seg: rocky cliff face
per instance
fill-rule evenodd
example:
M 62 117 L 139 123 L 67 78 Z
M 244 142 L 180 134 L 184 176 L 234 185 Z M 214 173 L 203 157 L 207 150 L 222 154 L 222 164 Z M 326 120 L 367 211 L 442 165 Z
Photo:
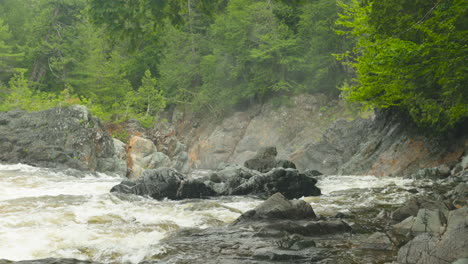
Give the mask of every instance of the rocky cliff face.
M 278 158 L 293 161 L 299 170 L 303 171 L 311 169 L 327 174 L 367 174 L 380 176 L 389 175 L 405 175 L 412 174 L 422 168 L 430 168 L 445 164 L 450 167 L 460 161 L 463 154 L 468 152 L 467 133 L 450 133 L 440 136 L 425 136 L 402 117 L 388 111 L 382 111 L 367 119 L 357 118 L 348 113 L 340 100 L 331 100 L 321 95 L 300 95 L 290 99 L 290 105 L 275 107 L 272 102 L 237 112 L 217 122 L 211 119 L 205 121 L 193 118 L 181 117 L 180 113 L 176 113 L 172 119 L 173 130 L 171 136 L 175 136 L 187 146 L 190 165 L 194 168 L 211 169 L 216 168 L 222 163 L 233 163 L 242 164 L 253 157 L 258 149 L 268 146 L 277 146 Z
M 260 147 L 276 146 L 279 159 L 286 159 L 299 148 L 308 143 L 314 143 L 318 141 L 326 129 L 337 118 L 346 116 L 346 111 L 343 103 L 338 100 L 332 100 L 323 95 L 301 95 L 290 98 L 288 103 L 278 106 L 271 102 L 236 112 L 220 121 L 209 119 L 202 121 L 192 118 L 183 117 L 175 114 L 171 121 L 176 128 L 175 134 L 188 146 L 188 153 L 191 164 L 194 168 L 210 169 L 217 168 L 220 163 L 233 163 L 242 164 L 247 160 L 253 157 Z
M 76 106 L 56 108 L 32 113 L 17 110 L 0 113 L 0 161 L 10 163 L 23 163 L 36 166 L 58 168 L 68 168 L 115 173 L 124 175 L 126 171 L 116 153 L 113 141 L 99 120 L 91 115 L 85 107 L 76 105 Z
M 422 168 L 430 168 L 445 164 L 450 167 L 458 163 L 462 157 L 468 150 L 468 134 L 461 132 L 453 132 L 438 136 L 425 136 L 402 118 L 390 111 L 381 111 L 374 117 L 366 120 L 358 119 L 350 122 L 343 120 L 337 120 L 325 133 L 320 142 L 305 145 L 291 156 L 291 160 L 296 163 L 299 169 L 316 169 L 326 174 L 349 174 L 382 176 L 397 175 L 401 176 L 412 174 Z

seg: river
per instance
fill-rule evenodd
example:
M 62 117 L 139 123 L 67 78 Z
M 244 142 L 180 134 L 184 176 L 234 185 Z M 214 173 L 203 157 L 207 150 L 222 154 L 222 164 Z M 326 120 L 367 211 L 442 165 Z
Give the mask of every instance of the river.
M 149 198 L 108 193 L 111 187 L 119 183 L 122 179 L 103 174 L 84 174 L 79 177 L 72 171 L 61 171 L 16 164 L 14 165 L 0 165 L 0 259 L 23 260 L 46 258 L 51 257 L 84 259 L 108 263 L 136 263 L 151 259 L 166 251 L 159 241 L 183 227 L 199 227 L 204 228 L 229 224 L 242 213 L 257 206 L 262 200 L 247 196 L 220 197 L 204 200 L 196 199 L 180 201 L 157 201 Z M 310 203 L 317 214 L 328 216 L 334 215 L 338 212 L 345 213 L 378 205 L 397 205 L 405 201 L 411 195 L 407 190 L 414 187 L 411 180 L 396 178 L 377 178 L 373 176 L 327 176 L 319 178 L 318 186 L 322 189 L 323 196 L 301 198 Z

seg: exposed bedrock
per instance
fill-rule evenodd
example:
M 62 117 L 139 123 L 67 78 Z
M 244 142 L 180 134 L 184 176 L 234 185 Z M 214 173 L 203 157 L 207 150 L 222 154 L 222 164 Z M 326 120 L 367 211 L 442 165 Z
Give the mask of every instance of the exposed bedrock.
M 246 108 L 219 119 L 204 117 L 195 117 L 189 113 L 174 112 L 167 126 L 172 128 L 170 133 L 165 133 L 170 137 L 175 136 L 187 146 L 188 158 L 192 168 L 215 169 L 221 163 L 244 164 L 245 160 L 256 159 L 256 151 L 262 147 L 277 146 L 277 159 L 293 162 L 300 171 L 314 169 L 326 174 L 343 174 L 389 176 L 404 176 L 417 173 L 419 169 L 428 169 L 415 177 L 426 177 L 439 178 L 446 175 L 446 169 L 438 167 L 445 163 L 450 170 L 468 150 L 467 124 L 455 131 L 436 136 L 432 133 L 425 133 L 415 128 L 411 121 L 392 110 L 384 110 L 378 111 L 367 119 L 363 119 L 347 110 L 342 101 L 329 99 L 320 95 L 301 95 L 290 98 L 289 105 L 275 106 L 272 101 Z M 262 171 L 261 166 L 268 166 L 267 159 L 257 164 Z M 152 133 L 158 134 L 164 128 L 156 127 Z
M 304 146 L 291 155 L 290 159 L 302 170 L 309 169 L 315 169 L 325 174 L 352 174 L 359 175 L 396 176 L 408 175 L 419 173 L 416 177 L 442 178 L 448 175 L 451 167 L 458 163 L 468 148 L 468 135 L 464 129 L 437 136 L 431 135 L 425 136 L 413 127 L 411 123 L 390 110 L 378 112 L 374 118 L 366 119 L 358 119 L 353 121 L 339 120 L 326 130 L 321 141 Z M 425 167 L 426 171 L 417 172 Z M 445 168 L 439 166 L 444 164 Z
M 115 149 L 114 142 L 99 120 L 91 115 L 85 106 L 74 105 L 76 106 L 54 108 L 48 110 L 29 113 L 25 111 L 16 110 L 0 113 L 0 161 L 8 163 L 23 163 L 35 166 L 54 168 L 68 168 L 120 174 L 125 175 L 126 169 Z
M 157 261 L 150 261 L 146 263 L 164 263 L 173 261 L 177 263 L 286 263 L 316 263 L 321 260 L 334 257 L 333 253 L 327 248 L 319 247 L 315 241 L 326 235 L 328 240 L 343 236 L 343 233 L 349 233 L 352 229 L 348 224 L 341 220 L 332 219 L 328 220 L 319 220 L 315 218 L 315 214 L 310 204 L 303 201 L 289 201 L 282 195 L 277 193 L 254 209 L 243 214 L 232 225 L 203 229 L 194 229 L 182 230 L 161 242 L 169 250 Z

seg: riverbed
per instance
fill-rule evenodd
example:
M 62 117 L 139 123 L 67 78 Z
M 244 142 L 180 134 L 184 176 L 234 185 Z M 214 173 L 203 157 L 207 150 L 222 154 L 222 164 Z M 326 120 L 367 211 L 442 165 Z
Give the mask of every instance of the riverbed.
M 78 174 L 70 170 L 60 171 L 19 164 L 0 166 L 0 259 L 23 260 L 54 257 L 59 258 L 72 258 L 109 263 L 137 263 L 147 260 L 154 260 L 166 250 L 160 241 L 180 229 L 193 227 L 204 228 L 225 225 L 233 221 L 242 213 L 255 207 L 263 201 L 258 198 L 250 196 L 217 197 L 210 199 L 193 199 L 181 201 L 173 201 L 169 200 L 157 201 L 150 198 L 109 193 L 110 188 L 119 183 L 121 178 L 99 173 Z M 310 203 L 318 215 L 331 216 L 341 213 L 345 215 L 358 210 L 379 206 L 395 206 L 404 202 L 411 194 L 407 191 L 415 186 L 411 180 L 394 177 L 380 178 L 372 176 L 319 176 L 317 186 L 321 188 L 323 195 L 318 197 L 301 197 Z M 193 177 L 207 172 L 194 172 Z

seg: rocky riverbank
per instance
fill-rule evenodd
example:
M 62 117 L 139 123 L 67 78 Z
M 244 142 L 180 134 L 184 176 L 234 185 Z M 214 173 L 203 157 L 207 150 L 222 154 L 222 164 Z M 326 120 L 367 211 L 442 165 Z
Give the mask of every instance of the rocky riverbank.
M 100 122 L 80 105 L 32 113 L 13 111 L 0 114 L 0 160 L 9 163 L 22 163 L 52 168 L 104 172 L 129 177 L 112 188 L 112 192 L 125 196 L 138 195 L 161 199 L 196 199 L 230 195 L 253 195 L 270 199 L 252 211 L 246 212 L 231 224 L 203 229 L 194 228 L 179 230 L 163 241 L 167 251 L 155 254 L 154 260 L 146 263 L 228 263 L 358 263 L 362 260 L 373 263 L 419 264 L 428 263 L 451 263 L 468 258 L 467 223 L 468 175 L 467 134 L 459 131 L 435 137 L 420 135 L 391 112 L 380 112 L 373 119 L 338 120 L 324 134 L 321 140 L 301 147 L 291 155 L 292 162 L 284 158 L 284 150 L 268 147 L 262 149 L 241 165 L 219 163 L 212 172 L 198 178 L 188 176 L 189 164 L 197 164 L 191 155 L 193 146 L 181 143 L 182 137 L 169 128 L 170 134 L 160 133 L 161 129 L 145 130 L 133 123 L 136 132 L 126 144 L 111 138 Z M 286 200 L 321 195 L 316 182 L 336 174 L 403 175 L 415 181 L 414 188 L 402 190 L 415 196 L 398 208 L 391 205 L 380 205 L 324 216 L 316 215 L 310 204 L 301 200 Z M 48 259 L 21 263 L 88 263 L 70 259 Z M 387 190 L 372 189 L 382 196 L 393 194 Z M 228 160 L 243 157 L 246 152 L 238 156 L 233 152 Z M 347 191 L 353 197 L 360 197 L 359 190 L 355 193 Z M 321 176 L 316 169 L 327 174 Z
M 118 156 L 113 140 L 106 131 L 100 120 L 92 116 L 84 106 L 76 106 L 57 108 L 29 113 L 25 111 L 16 110 L 8 112 L 0 112 L 0 161 L 4 163 L 22 163 L 35 166 L 52 168 L 84 170 L 118 174 L 124 176 L 127 169 L 126 162 Z

